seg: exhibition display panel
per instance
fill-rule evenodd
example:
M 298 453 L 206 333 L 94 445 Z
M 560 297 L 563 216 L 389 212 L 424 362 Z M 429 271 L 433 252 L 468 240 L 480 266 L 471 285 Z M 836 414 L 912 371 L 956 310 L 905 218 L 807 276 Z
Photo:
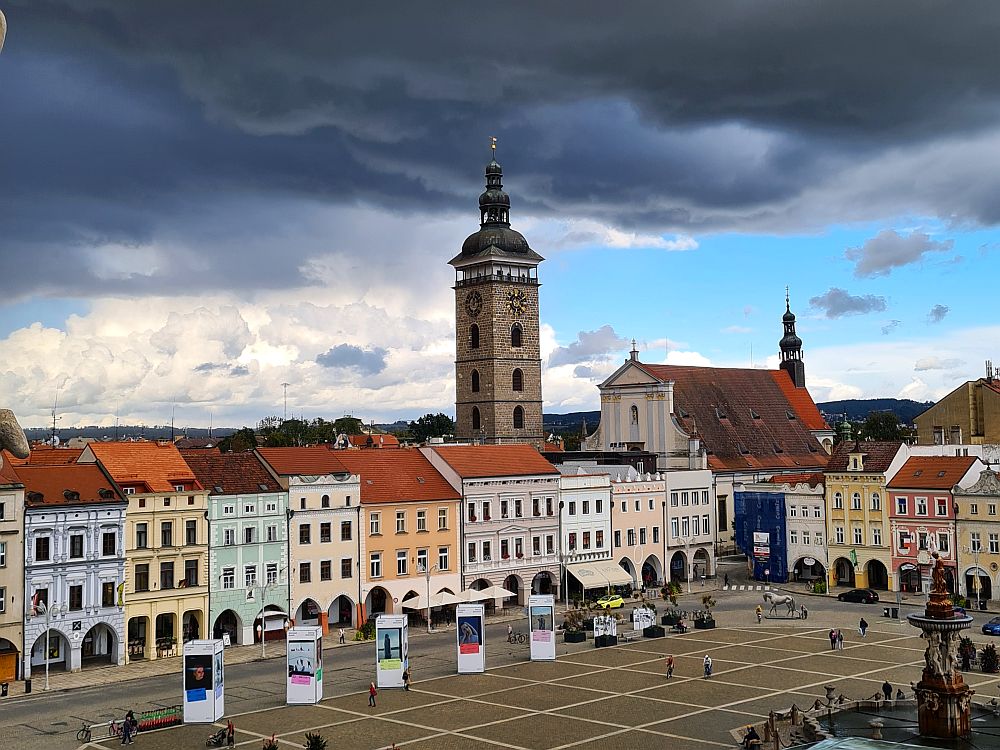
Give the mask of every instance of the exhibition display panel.
M 394 615 L 381 615 L 376 618 L 376 666 L 377 684 L 378 688 L 395 687 L 404 687 L 403 674 L 408 664 L 408 621 L 406 616 Z
M 528 602 L 529 627 L 530 635 L 530 657 L 531 661 L 544 660 L 552 660 L 556 659 L 555 646 L 554 617 L 554 597 L 550 595 L 530 595 Z
M 224 715 L 224 645 L 222 640 L 193 640 L 184 644 L 183 657 L 183 719 L 185 723 L 212 723 L 218 721 Z
M 287 681 L 286 704 L 316 704 L 323 698 L 323 635 L 321 627 L 297 627 L 288 630 L 286 643 L 287 663 Z
M 483 604 L 470 604 L 458 604 L 456 611 L 457 635 L 457 670 L 459 674 L 480 673 L 485 671 L 485 608 Z

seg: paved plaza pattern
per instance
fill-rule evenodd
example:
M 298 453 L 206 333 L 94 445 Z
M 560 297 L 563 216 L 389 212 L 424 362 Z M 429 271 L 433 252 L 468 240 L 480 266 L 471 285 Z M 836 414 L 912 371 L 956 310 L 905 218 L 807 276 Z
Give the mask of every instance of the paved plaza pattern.
M 826 628 L 763 625 L 698 631 L 595 650 L 592 642 L 577 645 L 553 662 L 522 662 L 474 675 L 453 675 L 415 683 L 411 691 L 380 689 L 377 708 L 368 708 L 366 692 L 332 696 L 314 706 L 282 707 L 233 716 L 237 746 L 260 748 L 261 739 L 276 733 L 280 747 L 302 747 L 305 731 L 317 731 L 329 739 L 331 749 L 376 750 L 393 745 L 410 750 L 462 750 L 474 748 L 517 750 L 734 747 L 733 729 L 764 720 L 770 710 L 785 709 L 794 703 L 804 708 L 825 694 L 827 684 L 850 699 L 871 697 L 886 680 L 908 692 L 910 682 L 918 680 L 923 666 L 923 642 L 906 626 L 887 624 L 862 638 L 850 632 L 843 651 L 831 651 Z M 204 739 L 216 728 L 209 725 L 190 725 L 140 735 L 137 743 L 145 750 L 204 747 Z M 969 673 L 965 678 L 982 696 L 995 695 L 1000 676 Z M 707 653 L 714 661 L 714 675 L 703 679 L 703 658 Z M 85 747 L 114 750 L 118 742 L 94 740 Z M 675 655 L 674 678 L 665 677 L 665 655 Z

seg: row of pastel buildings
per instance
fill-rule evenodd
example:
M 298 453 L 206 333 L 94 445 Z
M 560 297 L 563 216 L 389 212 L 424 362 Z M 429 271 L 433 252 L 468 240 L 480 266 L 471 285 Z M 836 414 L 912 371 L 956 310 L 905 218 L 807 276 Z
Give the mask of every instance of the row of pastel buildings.
M 319 625 L 326 631 L 355 627 L 378 613 L 405 613 L 424 619 L 426 610 L 403 607 L 408 600 L 500 585 L 511 594 L 489 603 L 497 607 L 522 605 L 530 593 L 551 593 L 566 599 L 715 575 L 716 511 L 711 471 L 694 469 L 642 475 L 631 465 L 601 466 L 585 461 L 554 466 L 530 445 L 439 445 L 419 448 L 375 447 L 336 449 L 328 445 L 223 453 L 210 449 L 179 450 L 172 442 L 94 442 L 81 449 L 38 447 L 22 462 L 4 454 L 0 477 L 0 681 L 28 677 L 41 667 L 71 670 L 179 655 L 186 640 L 213 637 L 237 644 L 284 637 L 288 625 Z

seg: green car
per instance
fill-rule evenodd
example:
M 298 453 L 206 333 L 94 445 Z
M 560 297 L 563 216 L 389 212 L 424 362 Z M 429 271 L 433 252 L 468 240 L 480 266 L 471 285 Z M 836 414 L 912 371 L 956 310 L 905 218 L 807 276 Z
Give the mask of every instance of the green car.
M 623 607 L 625 603 L 622 597 L 618 595 L 607 595 L 597 601 L 597 606 L 606 609 L 618 608 Z

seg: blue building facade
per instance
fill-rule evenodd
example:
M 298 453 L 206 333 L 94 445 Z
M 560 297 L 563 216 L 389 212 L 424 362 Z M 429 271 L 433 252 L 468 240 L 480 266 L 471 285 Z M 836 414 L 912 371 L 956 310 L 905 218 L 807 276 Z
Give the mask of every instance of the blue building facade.
M 754 580 L 782 583 L 788 581 L 785 502 L 785 493 L 777 492 L 736 491 L 734 495 L 735 529 L 736 543 L 739 548 L 753 563 L 752 571 Z

